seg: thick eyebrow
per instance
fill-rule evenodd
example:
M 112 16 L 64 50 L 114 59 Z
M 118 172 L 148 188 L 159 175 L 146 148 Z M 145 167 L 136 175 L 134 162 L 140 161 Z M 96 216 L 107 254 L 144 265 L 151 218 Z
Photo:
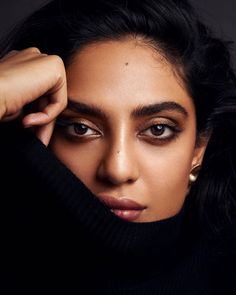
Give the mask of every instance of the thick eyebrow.
M 131 116 L 132 117 L 136 118 L 154 115 L 163 111 L 176 111 L 180 113 L 186 117 L 188 116 L 188 113 L 184 107 L 177 103 L 173 101 L 166 101 L 162 102 L 148 105 L 142 105 L 138 106 L 132 111 Z M 93 105 L 89 105 L 81 102 L 76 102 L 72 99 L 69 98 L 68 101 L 67 109 L 85 115 L 87 115 L 99 118 L 107 118 L 107 115 L 98 107 Z
M 163 101 L 165 102 L 157 103 L 145 106 L 139 106 L 132 111 L 132 116 L 136 118 L 141 117 L 147 116 L 154 115 L 161 112 L 162 111 L 176 111 L 180 113 L 186 117 L 188 116 L 188 113 L 185 108 L 181 105 L 173 101 Z
M 86 104 L 81 102 L 76 102 L 69 98 L 68 101 L 68 103 L 66 109 L 68 109 L 74 112 L 81 113 L 79 114 L 87 115 L 100 118 L 107 118 L 106 114 L 99 108 L 97 106 L 91 105 Z

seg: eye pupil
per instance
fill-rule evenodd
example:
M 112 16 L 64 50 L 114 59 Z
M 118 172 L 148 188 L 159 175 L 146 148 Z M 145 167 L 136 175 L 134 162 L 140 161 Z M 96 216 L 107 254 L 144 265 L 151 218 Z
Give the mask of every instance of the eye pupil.
M 74 127 L 75 134 L 76 133 L 80 135 L 83 135 L 87 132 L 88 128 L 86 125 L 82 124 L 75 124 Z
M 158 124 L 160 125 L 155 125 L 151 127 L 151 130 L 152 134 L 158 136 L 158 135 L 162 135 L 165 130 L 165 126 L 163 125 L 162 125 Z

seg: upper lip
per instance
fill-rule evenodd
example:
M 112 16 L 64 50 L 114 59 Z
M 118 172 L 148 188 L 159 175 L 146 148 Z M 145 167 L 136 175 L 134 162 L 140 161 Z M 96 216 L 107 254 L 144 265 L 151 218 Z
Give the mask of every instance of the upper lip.
M 142 210 L 146 208 L 147 207 L 140 204 L 135 201 L 125 197 L 120 198 L 116 198 L 112 196 L 105 194 L 98 194 L 97 196 L 99 199 L 101 201 L 110 208 L 112 209 L 127 210 Z

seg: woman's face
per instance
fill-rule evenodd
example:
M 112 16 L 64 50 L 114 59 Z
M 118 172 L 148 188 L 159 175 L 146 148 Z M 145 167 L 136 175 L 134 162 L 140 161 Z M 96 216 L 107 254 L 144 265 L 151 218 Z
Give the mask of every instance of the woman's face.
M 128 221 L 143 222 L 156 221 L 170 217 L 178 213 L 182 206 L 189 189 L 189 175 L 192 167 L 201 161 L 206 146 L 195 148 L 196 132 L 196 122 L 194 105 L 190 96 L 171 66 L 162 56 L 152 49 L 134 40 L 110 41 L 89 45 L 77 54 L 67 69 L 68 96 L 69 102 L 67 109 L 60 115 L 50 143 L 50 147 L 61 161 L 101 200 L 105 202 L 117 216 Z

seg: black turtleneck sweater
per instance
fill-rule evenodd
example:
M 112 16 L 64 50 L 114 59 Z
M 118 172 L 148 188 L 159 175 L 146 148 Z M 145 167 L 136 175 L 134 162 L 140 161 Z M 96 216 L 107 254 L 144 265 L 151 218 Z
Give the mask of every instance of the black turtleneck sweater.
M 128 222 L 120 219 L 116 216 L 90 192 L 88 188 L 68 169 L 28 130 L 23 129 L 15 123 L 0 125 L 2 147 L 1 152 L 1 215 L 2 219 L 1 238 L 1 294 L 107 294 L 151 294 L 167 295 L 171 294 L 192 295 L 231 295 L 236 294 L 236 224 L 229 225 L 216 235 L 212 235 L 199 226 L 191 205 L 191 200 L 187 197 L 181 211 L 174 216 L 160 221 L 145 223 Z

